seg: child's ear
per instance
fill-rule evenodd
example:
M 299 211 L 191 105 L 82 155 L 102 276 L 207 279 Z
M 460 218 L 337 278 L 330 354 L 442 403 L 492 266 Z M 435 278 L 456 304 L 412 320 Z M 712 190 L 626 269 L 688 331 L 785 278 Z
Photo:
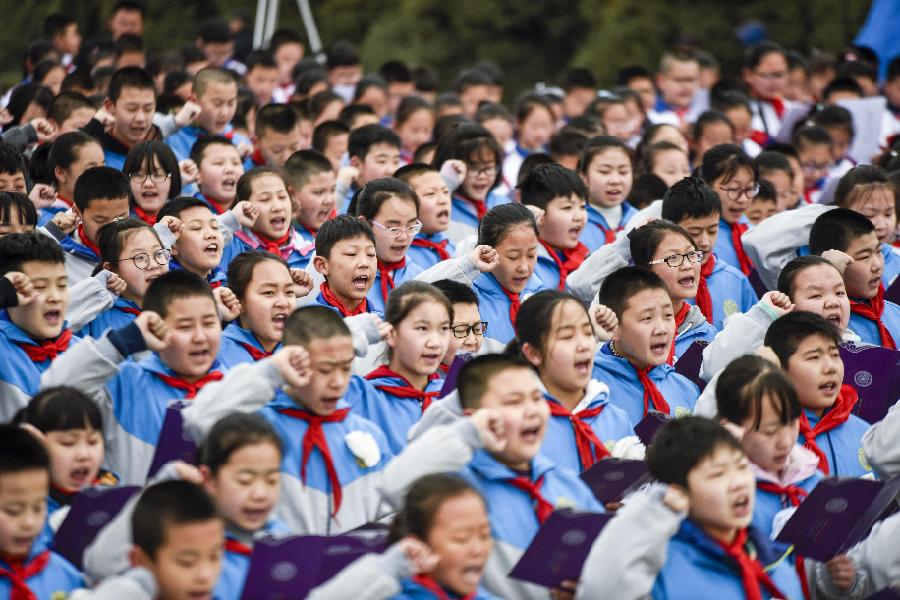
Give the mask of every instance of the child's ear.
M 349 162 L 350 166 L 355 167 L 353 168 L 361 169 L 362 167 L 362 162 L 359 158 L 355 156 L 351 156 Z
M 58 166 L 57 166 L 55 167 L 54 168 L 54 174 L 57 180 L 57 181 L 61 182 L 65 180 L 66 178 L 66 174 L 65 170 Z
M 130 563 L 132 567 L 140 567 L 151 568 L 153 563 L 149 556 L 139 547 L 135 545 L 132 545 L 128 554 Z
M 202 477 L 202 486 L 208 490 L 206 491 L 210 491 L 209 488 L 213 478 L 212 472 L 210 468 L 206 465 L 199 465 L 198 469 Z
M 318 272 L 325 277 L 329 276 L 328 275 L 328 260 L 321 256 L 317 255 L 313 257 L 313 266 L 316 270 Z
M 396 327 L 392 327 L 389 331 L 387 336 L 384 338 L 386 343 L 391 349 L 395 349 L 397 344 L 396 331 Z
M 114 107 L 114 104 L 109 97 L 105 97 L 103 103 L 103 107 L 106 112 L 111 114 L 112 111 Z
M 542 363 L 542 356 L 539 350 L 529 343 L 524 343 L 521 347 L 521 351 L 527 361 L 536 367 L 540 367 Z

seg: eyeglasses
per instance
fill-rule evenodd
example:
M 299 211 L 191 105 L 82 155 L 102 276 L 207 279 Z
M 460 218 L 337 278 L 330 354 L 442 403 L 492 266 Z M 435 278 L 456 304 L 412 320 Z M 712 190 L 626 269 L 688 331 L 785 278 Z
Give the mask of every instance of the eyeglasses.
M 822 164 L 810 163 L 805 163 L 801 164 L 802 170 L 806 173 L 816 173 L 823 172 L 829 169 L 830 165 L 827 163 Z
M 150 267 L 151 255 L 145 252 L 127 258 L 121 259 L 116 262 L 121 262 L 131 260 L 136 268 L 140 270 L 145 270 Z M 170 251 L 165 249 L 159 249 L 153 253 L 152 258 L 157 264 L 163 266 L 168 264 L 170 255 Z
M 423 224 L 417 220 L 414 224 L 407 227 L 387 227 L 374 221 L 368 221 L 374 226 L 382 230 L 395 239 L 399 239 L 405 233 L 411 237 L 413 237 L 421 231 Z
M 137 184 L 142 185 L 149 179 L 156 184 L 161 184 L 170 178 L 170 174 L 162 171 L 155 171 L 154 173 L 142 174 L 138 172 L 135 172 L 129 175 L 131 182 Z
M 488 323 L 483 321 L 472 325 L 465 325 L 463 324 L 450 327 L 456 338 L 466 338 L 470 333 L 474 333 L 477 336 L 482 336 L 486 331 Z
M 719 189 L 725 193 L 729 200 L 736 201 L 743 195 L 748 199 L 751 200 L 759 194 L 760 188 L 759 183 L 747 188 L 726 188 L 719 185 Z
M 498 165 L 493 165 L 489 167 L 477 167 L 474 165 L 468 165 L 469 172 L 476 178 L 485 175 L 492 178 L 495 177 L 498 171 Z
M 660 264 L 664 263 L 670 267 L 680 267 L 686 258 L 691 263 L 701 263 L 705 252 L 697 250 L 683 254 L 675 254 L 661 259 L 650 261 L 648 265 Z

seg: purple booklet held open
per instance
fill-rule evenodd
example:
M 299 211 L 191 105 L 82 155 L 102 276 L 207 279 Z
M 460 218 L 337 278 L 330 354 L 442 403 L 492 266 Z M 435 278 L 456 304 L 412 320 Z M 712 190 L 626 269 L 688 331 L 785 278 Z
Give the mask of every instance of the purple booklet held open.
M 83 569 L 82 561 L 84 551 L 94 540 L 99 531 L 117 515 L 132 496 L 141 489 L 138 485 L 106 488 L 96 487 L 86 489 L 78 493 L 73 500 L 67 515 L 56 532 L 53 549 L 80 570 Z
M 631 491 L 644 483 L 649 477 L 646 465 L 643 460 L 635 460 L 611 458 L 606 458 L 597 462 L 579 475 L 581 479 L 590 487 L 593 494 L 601 503 L 605 504 L 619 500 Z
M 385 535 L 376 535 L 369 531 L 334 536 L 294 536 L 285 538 L 260 540 L 255 543 L 242 596 L 243 600 L 281 600 L 291 598 L 304 598 L 314 588 L 332 577 L 352 562 L 365 554 L 382 552 L 387 544 Z
M 472 359 L 476 355 L 469 353 L 461 353 L 456 355 L 449 368 L 438 397 L 442 398 L 450 394 L 456 390 L 459 374 L 463 366 Z
M 884 300 L 892 302 L 895 304 L 900 304 L 900 277 L 896 277 L 890 287 L 885 291 L 884 296 Z
M 900 585 L 884 588 L 870 596 L 867 596 L 865 600 L 900 600 Z
M 179 460 L 192 465 L 196 460 L 197 444 L 187 434 L 183 427 L 183 418 L 180 411 L 188 404 L 182 402 L 177 402 L 172 404 L 167 408 L 165 417 L 157 444 L 155 454 L 148 473 L 148 479 L 154 476 L 161 467 L 172 461 Z
M 869 423 L 875 423 L 883 419 L 889 409 L 900 396 L 900 351 L 874 346 L 857 346 L 850 344 L 843 344 L 840 348 L 840 355 L 844 363 L 844 383 L 853 386 L 860 399 L 852 412 Z
M 852 478 L 840 478 L 832 477 L 821 481 L 793 514 L 777 537 L 778 541 L 794 544 L 797 553 L 821 562 L 826 562 L 837 555 L 845 552 L 865 537 L 875 522 L 882 517 L 900 491 L 900 476 L 885 482 Z
M 688 349 L 678 359 L 675 364 L 675 371 L 688 379 L 697 385 L 701 391 L 705 388 L 706 382 L 700 377 L 700 373 L 703 359 L 703 350 L 708 344 L 708 342 L 698 340 L 692 343 Z
M 606 524 L 612 517 L 606 514 L 561 509 L 553 512 L 541 527 L 529 546 L 509 575 L 518 579 L 551 588 L 559 587 L 564 580 L 578 580 L 584 563 L 590 551 L 593 542 Z
M 644 445 L 649 447 L 656 435 L 670 418 L 669 416 L 655 410 L 651 410 L 633 429 L 635 433 Z

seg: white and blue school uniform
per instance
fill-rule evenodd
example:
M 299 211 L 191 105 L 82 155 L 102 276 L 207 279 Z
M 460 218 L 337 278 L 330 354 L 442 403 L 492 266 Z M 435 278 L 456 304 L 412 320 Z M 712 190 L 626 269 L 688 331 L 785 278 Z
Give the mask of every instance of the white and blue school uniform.
M 57 199 L 51 206 L 40 209 L 37 223 L 38 227 L 44 227 L 56 214 L 67 211 L 74 206 L 74 203 L 61 197 L 57 193 Z
M 226 529 L 225 535 L 226 545 L 222 558 L 222 566 L 220 574 L 213 591 L 213 597 L 217 600 L 238 600 L 242 597 L 250 564 L 252 548 L 243 544 L 233 533 Z M 270 536 L 277 537 L 289 536 L 291 533 L 287 526 L 276 519 L 272 519 L 261 529 L 253 534 L 254 538 Z
M 210 135 L 197 126 L 185 126 L 175 133 L 167 137 L 164 141 L 172 150 L 179 161 L 190 158 L 190 153 L 193 146 L 200 137 L 204 137 Z M 247 137 L 239 133 L 235 132 L 232 125 L 228 124 L 224 130 L 216 134 L 227 138 L 231 140 L 232 144 L 236 146 L 242 143 L 252 146 L 252 141 Z
M 291 235 L 287 242 L 279 247 L 279 254 L 288 264 L 292 268 L 305 269 L 309 263 L 315 248 L 314 240 L 304 239 L 296 229 L 290 228 Z M 244 228 L 235 232 L 231 243 L 225 247 L 220 264 L 221 268 L 226 269 L 235 256 L 244 252 L 254 250 L 265 250 L 266 246 L 254 231 Z
M 530 155 L 536 152 L 546 152 L 544 147 L 534 150 L 527 149 L 523 147 L 516 141 L 513 145 L 513 150 L 506 155 L 502 163 L 502 169 L 503 179 L 514 184 L 517 180 L 519 171 L 525 159 Z
M 886 243 L 881 243 L 881 252 L 884 259 L 884 267 L 882 280 L 886 289 L 890 287 L 900 273 L 900 249 Z
M 324 295 L 320 292 L 315 298 L 314 303 L 331 309 L 342 317 L 351 316 L 343 314 L 340 308 L 331 304 L 325 299 Z M 372 313 L 380 317 L 383 317 L 383 311 L 378 311 L 374 309 L 374 306 L 367 296 L 365 300 L 365 313 Z M 348 310 L 352 310 L 352 308 L 348 308 Z
M 321 425 L 341 489 L 342 501 L 335 515 L 335 502 L 325 460 L 318 449 L 312 449 L 307 460 L 305 484 L 301 477 L 301 467 L 303 460 L 303 439 L 308 429 L 308 422 L 286 414 L 282 410 L 304 410 L 279 389 L 273 400 L 258 412 L 273 425 L 283 442 L 282 487 L 277 511 L 279 516 L 293 532 L 302 534 L 333 535 L 354 529 L 380 517 L 381 495 L 379 491 L 380 472 L 393 456 L 384 434 L 375 424 L 352 411 L 341 421 L 325 422 Z M 370 466 L 361 466 L 362 462 L 351 450 L 345 438 L 351 433 L 369 438 L 379 451 L 378 461 Z M 345 401 L 339 401 L 338 410 L 350 407 Z
M 743 273 L 740 262 L 732 238 L 733 226 L 724 219 L 720 217 L 719 222 L 719 230 L 715 245 L 713 249 L 718 262 L 723 262 Z M 744 214 L 737 223 L 750 225 L 749 221 Z
M 534 271 L 534 278 L 538 280 L 542 289 L 566 289 L 566 279 L 582 265 L 589 254 L 589 249 L 580 241 L 577 246 L 568 251 L 571 256 L 571 260 L 565 255 L 565 251 L 561 252 L 542 241 L 537 248 L 537 259 Z M 569 270 L 565 273 L 565 277 L 561 277 L 562 273 L 561 265 Z
M 65 264 L 70 286 L 92 276 L 100 261 L 100 256 L 81 239 L 79 229 L 59 240 L 60 245 L 65 254 Z
M 721 331 L 724 327 L 725 320 L 734 314 L 748 312 L 758 301 L 758 297 L 750 281 L 740 270 L 721 260 L 716 260 L 712 272 L 706 279 L 713 311 L 712 324 L 717 331 Z M 696 304 L 695 299 L 688 299 L 689 303 Z
M 387 284 L 387 292 L 389 296 L 391 290 L 401 285 L 403 282 L 414 279 L 426 269 L 405 257 L 403 266 L 397 269 L 391 270 L 390 280 Z M 383 283 L 384 274 L 379 266 L 376 270 L 373 284 L 367 295 L 367 299 L 376 313 L 385 313 L 387 300 L 384 294 Z
M 862 438 L 871 425 L 855 415 L 850 414 L 845 422 L 835 428 L 815 436 L 815 442 L 825 455 L 829 468 L 829 476 L 852 477 L 860 477 L 872 474 L 872 468 L 868 463 L 862 445 Z M 809 409 L 803 408 L 804 412 L 811 428 L 815 428 L 820 418 Z M 806 441 L 801 434 L 798 438 L 798 443 L 802 444 Z
M 66 597 L 70 591 L 80 588 L 84 585 L 83 577 L 75 567 L 64 558 L 54 552 L 48 550 L 46 545 L 37 539 L 26 557 L 24 568 L 28 569 L 30 565 L 34 564 L 35 559 L 40 559 L 45 551 L 49 553 L 46 565 L 36 573 L 24 579 L 25 583 L 36 599 L 43 600 L 48 600 L 62 596 Z M 4 557 L 0 557 L 0 598 L 11 598 L 13 590 L 12 582 L 8 576 L 2 573 L 14 572 L 11 566 Z
M 702 531 L 692 520 L 686 519 L 668 544 L 667 559 L 654 584 L 651 595 L 654 600 L 675 600 L 685 598 L 696 600 L 716 600 L 745 598 L 745 592 L 739 568 L 719 544 Z M 787 598 L 798 599 L 803 597 L 800 580 L 789 562 L 776 562 L 779 557 L 763 534 L 749 527 L 748 539 L 756 551 L 757 559 L 764 567 L 774 565 L 767 573 L 774 584 Z M 761 586 L 762 599 L 772 598 L 765 588 Z
M 474 201 L 459 194 L 453 194 L 452 199 L 451 221 L 446 233 L 447 237 L 455 244 L 460 244 L 466 237 L 477 236 L 480 220 L 479 211 Z M 484 213 L 497 206 L 510 202 L 510 198 L 494 189 L 489 192 L 483 203 Z
M 256 337 L 250 330 L 242 328 L 236 320 L 225 327 L 222 333 L 219 352 L 217 357 L 219 362 L 228 370 L 238 364 L 255 362 L 272 354 L 282 347 L 282 343 L 277 344 L 271 353 L 266 351 Z
M 674 342 L 674 358 L 676 362 L 690 347 L 696 341 L 702 341 L 710 344 L 715 338 L 717 331 L 714 326 L 708 323 L 698 308 L 688 305 L 690 308 L 681 325 L 677 327 Z
M 425 270 L 441 262 L 444 258 L 433 245 L 441 247 L 448 257 L 453 257 L 456 251 L 455 245 L 449 239 L 444 232 L 437 232 L 432 234 L 428 234 L 420 232 L 415 238 L 406 255 L 408 259 Z
M 593 378 L 606 384 L 614 392 L 610 402 L 625 411 L 632 422 L 638 424 L 644 417 L 644 388 L 638 378 L 636 370 L 624 357 L 614 356 L 608 342 L 599 349 L 594 361 Z M 676 417 L 692 415 L 693 408 L 700 393 L 698 387 L 692 382 L 675 371 L 673 367 L 665 364 L 652 368 L 647 375 L 664 397 L 670 408 L 670 415 Z
M 92 321 L 79 331 L 79 336 L 83 337 L 88 336 L 96 338 L 100 338 L 105 332 L 111 329 L 118 329 L 127 325 L 134 321 L 141 312 L 141 308 L 134 302 L 126 298 L 120 296 L 113 302 L 113 307 L 102 312 Z
M 501 600 L 480 586 L 475 593 L 464 598 L 455 594 L 446 588 L 440 588 L 444 595 L 438 596 L 433 592 L 413 579 L 409 578 L 399 581 L 402 589 L 400 593 L 391 597 L 391 600 Z
M 848 328 L 858 335 L 865 344 L 877 346 L 882 346 L 882 341 L 877 323 L 863 316 L 851 311 Z M 890 334 L 896 344 L 900 345 L 900 306 L 889 301 L 884 300 L 884 308 L 881 317 L 881 321 Z
M 216 266 L 206 277 L 206 280 L 212 290 L 223 285 L 227 285 L 227 273 L 225 269 L 220 266 Z M 169 266 L 169 270 L 184 270 L 184 267 L 180 264 L 176 258 L 170 258 Z
M 484 336 L 505 345 L 515 337 L 515 328 L 511 317 L 512 301 L 492 273 L 485 273 L 476 279 L 473 284 L 473 289 L 478 297 L 479 310 L 482 320 L 489 324 Z M 533 276 L 519 296 L 520 303 L 541 289 L 540 281 Z
M 346 194 L 341 202 L 339 209 L 338 214 L 347 214 L 352 200 L 359 188 L 355 183 L 352 183 L 348 189 Z
M 626 201 L 621 204 L 622 212 L 621 218 L 617 227 L 612 227 L 600 211 L 591 204 L 587 204 L 587 213 L 588 221 L 579 238 L 588 248 L 592 252 L 615 239 L 617 232 L 623 230 L 629 222 L 639 211 Z
M 610 390 L 606 384 L 591 379 L 586 389 L 584 397 L 570 413 L 589 426 L 599 441 L 603 443 L 607 450 L 611 450 L 617 440 L 634 435 L 633 428 L 634 424 L 623 410 L 611 404 L 609 400 Z M 575 429 L 569 416 L 551 414 L 548 420 L 546 433 L 540 452 L 557 465 L 579 473 L 591 465 L 583 464 L 578 451 Z M 544 390 L 544 396 L 551 406 L 563 406 L 548 392 Z M 588 416 L 578 413 L 600 409 L 599 414 Z M 592 448 L 592 454 L 597 455 L 597 451 Z

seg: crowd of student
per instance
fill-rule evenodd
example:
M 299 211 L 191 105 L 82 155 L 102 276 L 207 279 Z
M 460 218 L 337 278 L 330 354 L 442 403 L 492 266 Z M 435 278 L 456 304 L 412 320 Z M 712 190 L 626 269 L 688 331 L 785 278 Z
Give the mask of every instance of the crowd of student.
M 881 347 L 879 360 L 896 368 L 900 335 L 898 222 L 900 58 L 879 89 L 876 65 L 864 57 L 811 60 L 767 42 L 749 50 L 741 77 L 723 77 L 709 54 L 679 50 L 664 54 L 655 75 L 640 67 L 623 69 L 613 91 L 601 90 L 588 69 L 571 70 L 560 88 L 541 87 L 504 107 L 502 72 L 486 62 L 462 72 L 441 95 L 434 72 L 393 61 L 367 76 L 351 43 L 334 43 L 324 65 L 308 58 L 296 33 L 278 30 L 267 48 L 234 58 L 234 35 L 223 20 L 202 23 L 196 47 L 146 60 L 142 47 L 143 7 L 123 0 L 115 5 L 108 39 L 82 43 L 75 20 L 55 14 L 27 52 L 25 79 L 8 93 L 0 153 L 0 432 L 0 596 L 13 599 L 265 598 L 253 548 L 292 536 L 337 536 L 389 524 L 387 550 L 366 554 L 318 584 L 308 597 L 329 599 L 726 598 L 862 598 L 900 581 L 900 515 L 880 519 L 860 543 L 818 562 L 778 535 L 820 481 L 887 480 L 900 473 L 900 415 L 896 378 L 866 402 L 866 422 L 859 397 L 874 382 L 845 377 L 844 354 Z M 590 547 L 580 574 L 549 589 L 510 575 L 548 519 L 570 509 L 612 515 Z M 623 498 L 601 500 L 582 476 L 592 467 L 614 460 L 645 463 L 651 480 Z M 849 157 L 855 118 L 840 102 L 885 95 L 878 157 Z M 80 520 L 107 492 L 143 487 L 116 507 L 96 536 Z M 311 540 L 295 561 L 300 572 L 324 559 Z M 89 544 L 73 557 L 59 536 L 69 526 Z M 779 130 L 787 113 L 808 100 L 814 103 L 788 133 Z M 654 438 L 639 435 L 644 424 L 666 420 Z M 698 360 L 695 374 L 677 363 Z

